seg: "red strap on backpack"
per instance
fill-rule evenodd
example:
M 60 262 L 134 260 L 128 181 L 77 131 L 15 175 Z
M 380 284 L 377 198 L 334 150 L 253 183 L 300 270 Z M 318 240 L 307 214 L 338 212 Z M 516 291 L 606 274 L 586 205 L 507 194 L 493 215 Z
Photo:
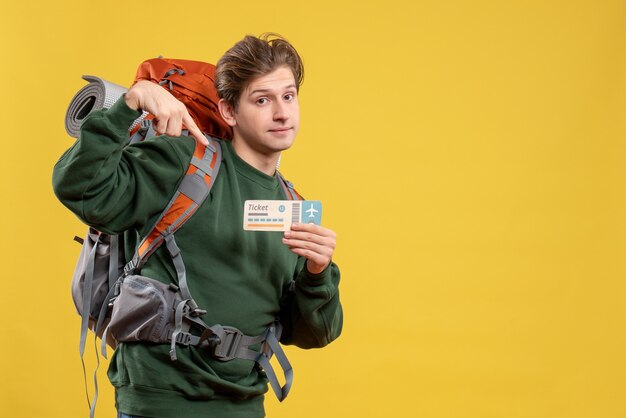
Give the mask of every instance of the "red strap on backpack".
M 215 71 L 215 66 L 208 63 L 189 60 L 155 58 L 142 62 L 138 68 L 135 79 L 135 83 L 141 80 L 148 80 L 159 84 L 170 91 L 174 96 L 184 104 L 201 131 L 210 136 L 222 139 L 232 139 L 232 129 L 221 117 L 218 108 L 219 97 L 214 85 Z M 149 115 L 145 119 L 153 119 L 154 115 Z

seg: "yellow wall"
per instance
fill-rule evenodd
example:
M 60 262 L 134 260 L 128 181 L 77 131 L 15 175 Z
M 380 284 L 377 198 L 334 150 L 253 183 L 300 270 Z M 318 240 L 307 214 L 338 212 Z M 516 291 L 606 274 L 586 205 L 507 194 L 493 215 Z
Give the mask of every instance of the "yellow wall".
M 66 1 L 14 1 L 0 9 L 0 125 L 2 129 L 0 247 L 3 267 L 0 312 L 0 417 L 86 417 L 81 367 L 77 352 L 79 322 L 69 296 L 69 282 L 79 247 L 71 237 L 84 234 L 84 227 L 54 199 L 50 184 L 52 165 L 72 142 L 64 132 L 63 118 L 70 99 L 83 84 L 81 74 L 92 74 L 128 86 L 140 61 L 158 55 L 212 61 L 246 33 L 279 32 L 291 40 L 305 58 L 306 74 L 301 96 L 303 125 L 295 147 L 283 156 L 283 171 L 308 198 L 321 199 L 325 205 L 325 224 L 339 233 L 336 259 L 343 271 L 344 334 L 336 343 L 318 352 L 288 349 L 297 374 L 292 394 L 283 405 L 268 396 L 268 417 L 615 418 L 626 416 L 626 338 L 624 334 L 626 306 L 626 6 L 623 1 L 356 1 L 265 2 L 153 1 L 148 9 L 133 1 Z M 102 372 L 99 417 L 113 416 L 112 391 Z M 178 14 L 173 9 L 179 4 L 192 4 Z

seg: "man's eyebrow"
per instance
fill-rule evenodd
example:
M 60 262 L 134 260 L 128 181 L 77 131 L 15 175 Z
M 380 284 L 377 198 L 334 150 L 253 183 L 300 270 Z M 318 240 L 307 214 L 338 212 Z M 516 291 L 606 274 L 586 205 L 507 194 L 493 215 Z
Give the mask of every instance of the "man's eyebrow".
M 249 94 L 251 95 L 259 93 L 265 93 L 270 92 L 273 90 L 271 89 L 258 89 L 251 91 Z M 283 88 L 284 90 L 291 89 L 295 89 L 297 85 L 293 84 L 289 84 L 291 85 L 286 86 Z

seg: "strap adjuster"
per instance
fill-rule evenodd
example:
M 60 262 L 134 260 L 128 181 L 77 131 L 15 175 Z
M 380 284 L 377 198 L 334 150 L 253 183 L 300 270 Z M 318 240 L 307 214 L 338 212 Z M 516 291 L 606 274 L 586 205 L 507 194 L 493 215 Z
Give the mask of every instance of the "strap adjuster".
M 142 136 L 146 137 L 145 136 L 146 134 L 150 128 L 152 124 L 152 120 L 146 119 L 142 119 L 140 125 L 140 127 L 137 132 Z
M 128 275 L 133 274 L 138 265 L 138 261 L 135 257 L 131 260 L 125 265 L 123 270 L 125 275 Z
M 219 326 L 219 332 L 215 332 L 217 327 L 214 328 L 215 335 L 219 338 L 219 342 L 216 343 L 213 348 L 213 354 L 215 358 L 221 361 L 228 361 L 234 359 L 239 348 L 243 333 L 236 328 L 227 326 L 223 327 Z
M 185 346 L 189 346 L 192 342 L 192 335 L 186 332 L 181 332 L 176 336 L 175 340 L 176 342 Z
M 175 73 L 177 73 L 181 75 L 185 75 L 185 71 L 181 69 L 177 68 L 172 68 L 164 74 L 161 81 L 158 84 L 162 86 L 166 84 L 169 84 L 169 90 L 172 91 L 173 89 L 173 84 L 171 80 L 168 80 L 168 76 L 169 77 Z

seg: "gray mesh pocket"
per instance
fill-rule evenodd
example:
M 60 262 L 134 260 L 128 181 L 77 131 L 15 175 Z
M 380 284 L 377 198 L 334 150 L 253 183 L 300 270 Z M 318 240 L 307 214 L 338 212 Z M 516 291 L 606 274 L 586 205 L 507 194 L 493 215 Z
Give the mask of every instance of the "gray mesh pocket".
M 174 311 L 177 300 L 176 296 L 177 292 L 168 285 L 144 276 L 133 275 L 125 278 L 122 282 L 119 295 L 114 301 L 109 331 L 116 340 L 124 342 L 137 341 L 144 341 L 160 343 L 166 343 L 172 331 L 174 319 Z

